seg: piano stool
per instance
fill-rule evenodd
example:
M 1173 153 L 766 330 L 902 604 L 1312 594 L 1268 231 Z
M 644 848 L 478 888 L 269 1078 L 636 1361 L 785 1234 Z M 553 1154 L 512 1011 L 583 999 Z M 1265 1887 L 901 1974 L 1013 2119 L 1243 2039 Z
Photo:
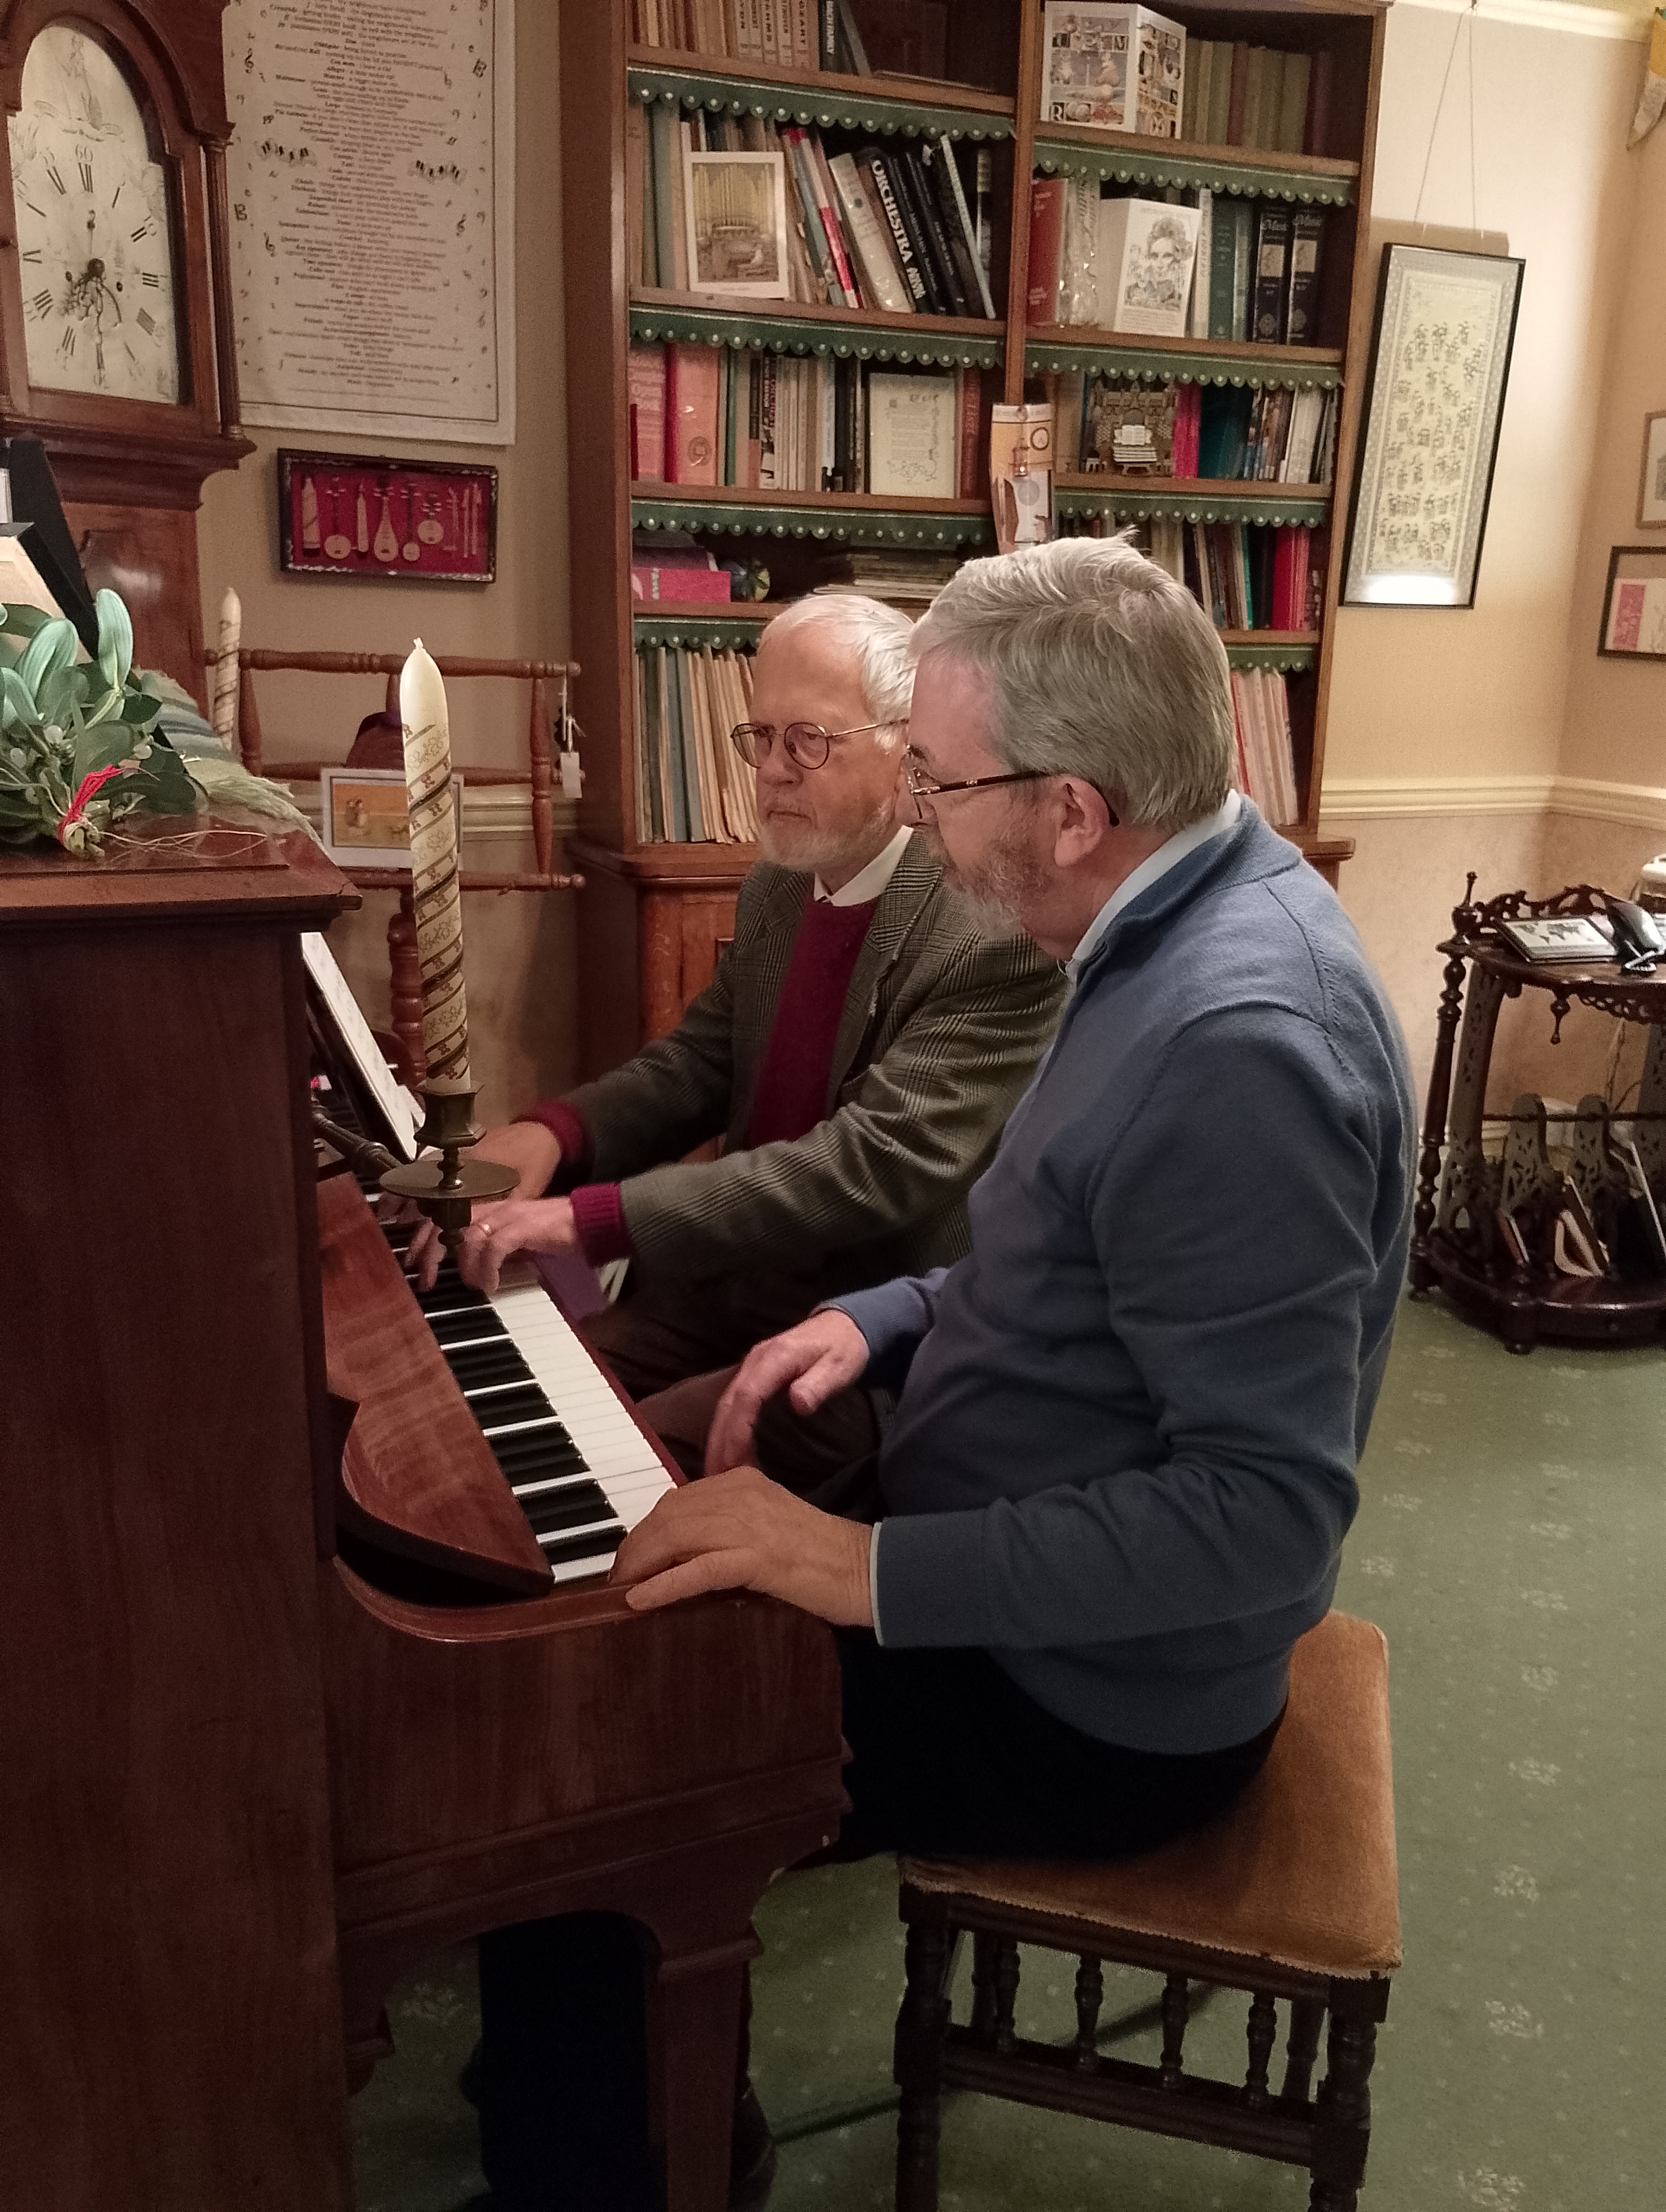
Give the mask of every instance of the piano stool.
M 1309 2167 L 1310 2212 L 1353 2212 L 1366 2161 L 1374 2040 L 1401 1953 L 1384 1638 L 1373 1625 L 1334 1611 L 1296 1644 L 1286 1714 L 1263 1771 L 1220 1819 L 1155 1851 L 1115 1863 L 898 1861 L 908 1982 L 895 2035 L 895 2076 L 899 2088 L 897 2212 L 936 2212 L 939 2100 L 945 2088 L 971 2090 Z M 1105 1960 L 1162 1974 L 1163 2053 L 1157 2067 L 1101 2055 L 1096 2036 Z M 1184 2071 L 1182 2062 L 1190 1984 L 1250 1992 L 1245 2079 L 1233 2083 Z M 1021 1942 L 1076 1955 L 1074 2041 L 1046 2045 L 1018 2036 L 1013 2023 Z M 970 2023 L 953 2024 L 948 1986 L 957 1938 L 970 1930 L 975 1945 Z M 1268 2079 L 1280 1997 L 1289 2002 L 1286 2069 L 1276 2093 Z M 1325 2076 L 1312 2096 L 1308 2087 L 1327 2014 L 1329 2022 Z

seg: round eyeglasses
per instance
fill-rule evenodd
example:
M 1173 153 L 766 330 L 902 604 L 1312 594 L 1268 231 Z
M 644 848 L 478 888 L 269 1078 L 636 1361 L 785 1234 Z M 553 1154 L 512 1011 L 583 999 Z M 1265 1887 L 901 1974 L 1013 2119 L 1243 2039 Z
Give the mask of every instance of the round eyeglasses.
M 816 724 L 796 720 L 780 731 L 767 723 L 742 723 L 731 729 L 731 742 L 745 763 L 756 769 L 766 758 L 779 740 L 787 758 L 805 770 L 816 770 L 825 764 L 835 740 L 893 726 L 878 722 L 830 733 Z

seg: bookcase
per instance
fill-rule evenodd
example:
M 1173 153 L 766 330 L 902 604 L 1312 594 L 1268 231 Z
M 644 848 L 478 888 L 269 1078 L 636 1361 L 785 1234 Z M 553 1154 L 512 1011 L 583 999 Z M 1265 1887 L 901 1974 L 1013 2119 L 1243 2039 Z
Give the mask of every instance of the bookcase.
M 1318 835 L 1326 721 L 1346 516 L 1370 341 L 1375 275 L 1365 251 L 1386 0 L 1274 6 L 1172 0 L 1161 9 L 1195 38 L 1324 55 L 1328 95 L 1318 150 L 1296 155 L 1037 122 L 1043 61 L 1043 0 L 850 0 L 871 57 L 899 72 L 861 76 L 631 43 L 631 0 L 562 0 L 562 213 L 574 655 L 587 775 L 573 855 L 588 881 L 579 903 L 580 1053 L 586 1073 L 599 1073 L 669 1027 L 711 976 L 753 851 L 742 844 L 652 842 L 641 836 L 635 801 L 635 659 L 643 644 L 748 647 L 776 604 L 809 587 L 816 553 L 832 548 L 922 547 L 967 555 L 995 550 L 989 500 L 631 483 L 630 344 L 659 342 L 983 371 L 1006 404 L 1041 395 L 1040 379 L 1063 372 L 1229 387 L 1341 387 L 1334 473 L 1326 486 L 1072 473 L 1055 484 L 1061 526 L 1113 527 L 1163 514 L 1190 521 L 1308 526 L 1322 589 L 1311 629 L 1222 633 L 1234 666 L 1276 668 L 1286 677 L 1300 814 L 1286 832 L 1333 884 L 1352 844 Z M 632 103 L 805 125 L 886 143 L 941 133 L 994 152 L 994 319 L 706 296 L 643 288 L 630 251 L 626 118 Z M 1327 231 L 1313 343 L 1292 346 L 1192 337 L 1171 342 L 1085 325 L 1030 325 L 1026 313 L 1031 179 L 1061 173 L 1152 190 L 1207 188 L 1215 196 L 1325 208 Z M 689 531 L 722 558 L 764 559 L 771 573 L 770 603 L 719 608 L 632 605 L 632 532 Z M 944 76 L 901 75 L 921 50 L 932 52 Z M 709 21 L 717 0 L 683 0 L 686 21 Z

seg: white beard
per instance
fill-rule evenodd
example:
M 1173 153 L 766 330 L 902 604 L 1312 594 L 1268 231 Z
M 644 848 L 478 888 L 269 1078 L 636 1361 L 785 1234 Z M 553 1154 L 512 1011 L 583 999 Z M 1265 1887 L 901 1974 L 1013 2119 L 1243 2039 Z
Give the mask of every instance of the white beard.
M 895 827 L 891 805 L 888 800 L 854 835 L 836 839 L 800 818 L 769 819 L 760 817 L 758 844 L 760 857 L 771 864 L 824 877 L 837 876 L 847 880 L 887 844 Z

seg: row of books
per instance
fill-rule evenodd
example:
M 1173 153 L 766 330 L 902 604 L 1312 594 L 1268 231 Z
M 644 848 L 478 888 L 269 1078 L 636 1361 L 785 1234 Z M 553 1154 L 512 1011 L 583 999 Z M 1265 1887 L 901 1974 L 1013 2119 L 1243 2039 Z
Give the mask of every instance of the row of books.
M 862 75 L 869 74 L 868 56 L 848 0 L 631 0 L 631 33 L 633 44 L 807 70 L 814 67 Z
M 1329 53 L 1292 52 L 1233 42 L 1188 39 L 1179 136 L 1188 141 L 1292 154 L 1323 154 L 1328 130 L 1332 65 Z
M 676 343 L 632 345 L 628 363 L 633 481 L 771 489 L 866 492 L 893 496 L 946 498 L 980 495 L 985 379 L 978 369 L 891 372 L 852 360 L 787 356 Z
M 1298 792 L 1287 687 L 1284 676 L 1275 671 L 1234 669 L 1231 673 L 1238 782 L 1273 826 L 1286 829 L 1300 821 L 1303 812 Z
M 1331 56 L 1190 38 L 1183 25 L 1129 0 L 1103 0 L 1096 5 L 1076 0 L 1045 0 L 1040 121 L 1292 154 L 1323 153 L 1327 143 L 1332 68 Z
M 1170 382 L 1150 386 L 1067 371 L 1044 380 L 1055 410 L 1056 467 L 1061 474 L 1091 473 L 1164 475 L 1185 480 L 1329 483 L 1333 472 L 1341 390 L 1220 387 Z
M 1219 196 L 1208 189 L 1172 189 L 1159 201 L 1116 192 L 1104 196 L 1094 179 L 1052 177 L 1031 184 L 1026 312 L 1031 324 L 1089 325 L 1158 336 L 1298 344 L 1316 343 L 1326 216 L 1322 209 Z
M 749 656 L 734 651 L 660 646 L 639 648 L 635 657 L 635 798 L 638 838 L 649 842 L 756 842 L 758 829 L 753 771 L 741 760 L 728 733 L 751 714 L 751 666 Z
M 988 149 L 967 149 L 967 177 L 947 135 L 829 153 L 818 130 L 698 111 L 684 119 L 665 101 L 644 111 L 634 102 L 626 124 L 630 204 L 640 211 L 634 267 L 647 289 L 712 290 L 732 296 L 792 298 L 820 305 L 992 319 L 993 159 Z
M 1151 559 L 1192 592 L 1220 630 L 1306 632 L 1317 627 L 1323 580 L 1314 556 L 1314 532 L 1305 526 L 1266 526 L 1240 524 L 1195 524 L 1177 517 L 1152 517 L 1140 526 L 1136 537 Z M 1065 518 L 1068 534 L 1104 535 L 1115 527 L 1099 518 Z

